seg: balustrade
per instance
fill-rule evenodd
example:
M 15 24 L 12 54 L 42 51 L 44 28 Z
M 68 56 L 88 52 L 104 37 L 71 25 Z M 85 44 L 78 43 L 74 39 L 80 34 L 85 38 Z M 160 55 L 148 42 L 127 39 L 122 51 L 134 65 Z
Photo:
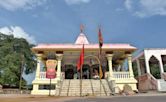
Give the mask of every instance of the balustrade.
M 113 77 L 116 79 L 126 79 L 130 78 L 130 73 L 128 72 L 113 72 Z

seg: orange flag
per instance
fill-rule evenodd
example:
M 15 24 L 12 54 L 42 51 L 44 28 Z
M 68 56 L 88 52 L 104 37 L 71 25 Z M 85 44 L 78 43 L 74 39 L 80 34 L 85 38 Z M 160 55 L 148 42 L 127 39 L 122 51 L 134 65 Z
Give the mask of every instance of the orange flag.
M 77 63 L 77 70 L 80 70 L 82 65 L 84 64 L 84 43 L 82 49 L 78 62 Z
M 99 74 L 100 80 L 103 76 L 102 67 L 100 65 L 99 67 Z

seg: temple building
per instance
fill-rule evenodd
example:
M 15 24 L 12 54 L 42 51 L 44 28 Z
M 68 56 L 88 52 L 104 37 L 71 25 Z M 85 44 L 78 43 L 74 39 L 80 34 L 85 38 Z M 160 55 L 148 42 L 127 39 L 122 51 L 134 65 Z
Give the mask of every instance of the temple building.
M 84 59 L 84 64 L 82 68 L 83 73 L 82 76 L 82 82 L 83 80 L 82 86 L 83 94 L 86 95 L 88 94 L 97 95 L 102 93 L 104 95 L 109 95 L 112 93 L 117 93 L 123 90 L 124 85 L 129 85 L 132 89 L 133 90 L 137 90 L 136 83 L 137 85 L 137 80 L 134 78 L 132 66 L 132 54 L 136 49 L 137 48 L 129 44 L 118 44 L 104 43 L 102 47 L 101 59 L 100 60 L 98 59 L 99 51 L 99 44 L 97 43 L 95 44 L 90 42 L 84 33 L 82 29 L 80 32 L 74 43 L 52 44 L 40 44 L 32 48 L 32 51 L 36 54 L 37 60 L 37 66 L 35 79 L 33 81 L 33 89 L 31 93 L 31 94 L 38 95 L 48 95 L 49 93 L 49 89 L 50 81 L 51 80 L 46 78 L 46 71 L 47 69 L 46 64 L 47 60 L 52 59 L 50 60 L 55 60 L 56 64 L 57 64 L 55 68 L 56 78 L 52 79 L 51 86 L 51 95 L 72 96 L 79 96 L 80 86 L 79 80 L 80 78 L 80 74 L 77 70 L 77 62 L 79 58 L 83 43 L 84 45 L 84 52 L 85 50 Z M 94 76 L 100 75 L 99 74 L 99 63 L 101 63 L 103 76 L 102 77 L 101 81 Z

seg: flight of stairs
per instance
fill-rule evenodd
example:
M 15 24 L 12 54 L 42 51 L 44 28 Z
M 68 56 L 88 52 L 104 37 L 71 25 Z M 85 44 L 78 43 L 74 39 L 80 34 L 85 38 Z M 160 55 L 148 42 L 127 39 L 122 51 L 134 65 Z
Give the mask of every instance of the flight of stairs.
M 158 91 L 161 92 L 166 92 L 166 81 L 163 79 L 159 79 L 157 80 L 158 86 Z
M 100 91 L 100 80 L 88 79 L 83 79 L 82 82 L 82 96 L 108 96 L 111 94 L 111 91 L 109 87 L 108 82 L 104 79 L 101 80 L 101 94 Z M 56 95 L 59 96 L 80 96 L 80 80 L 76 79 L 69 79 L 67 80 L 63 80 L 59 86 L 59 87 L 56 91 Z

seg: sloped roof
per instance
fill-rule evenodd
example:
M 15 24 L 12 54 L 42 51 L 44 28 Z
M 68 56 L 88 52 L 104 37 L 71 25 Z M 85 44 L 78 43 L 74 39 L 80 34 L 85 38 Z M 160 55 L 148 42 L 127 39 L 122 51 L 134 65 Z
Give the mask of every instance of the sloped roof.
M 40 44 L 32 48 L 32 50 L 45 50 L 49 49 L 52 50 L 50 49 L 55 50 L 53 49 L 57 50 L 59 49 L 66 50 L 71 50 L 78 49 L 78 50 L 82 48 L 82 45 L 80 44 Z M 136 50 L 136 47 L 132 46 L 129 44 L 103 44 L 102 49 L 105 50 L 103 49 L 108 50 L 106 49 L 110 50 L 109 49 L 115 50 L 117 49 L 132 50 Z M 95 50 L 99 48 L 99 45 L 97 44 L 85 44 L 84 48 L 86 49 L 90 49 L 94 50 L 93 49 Z

